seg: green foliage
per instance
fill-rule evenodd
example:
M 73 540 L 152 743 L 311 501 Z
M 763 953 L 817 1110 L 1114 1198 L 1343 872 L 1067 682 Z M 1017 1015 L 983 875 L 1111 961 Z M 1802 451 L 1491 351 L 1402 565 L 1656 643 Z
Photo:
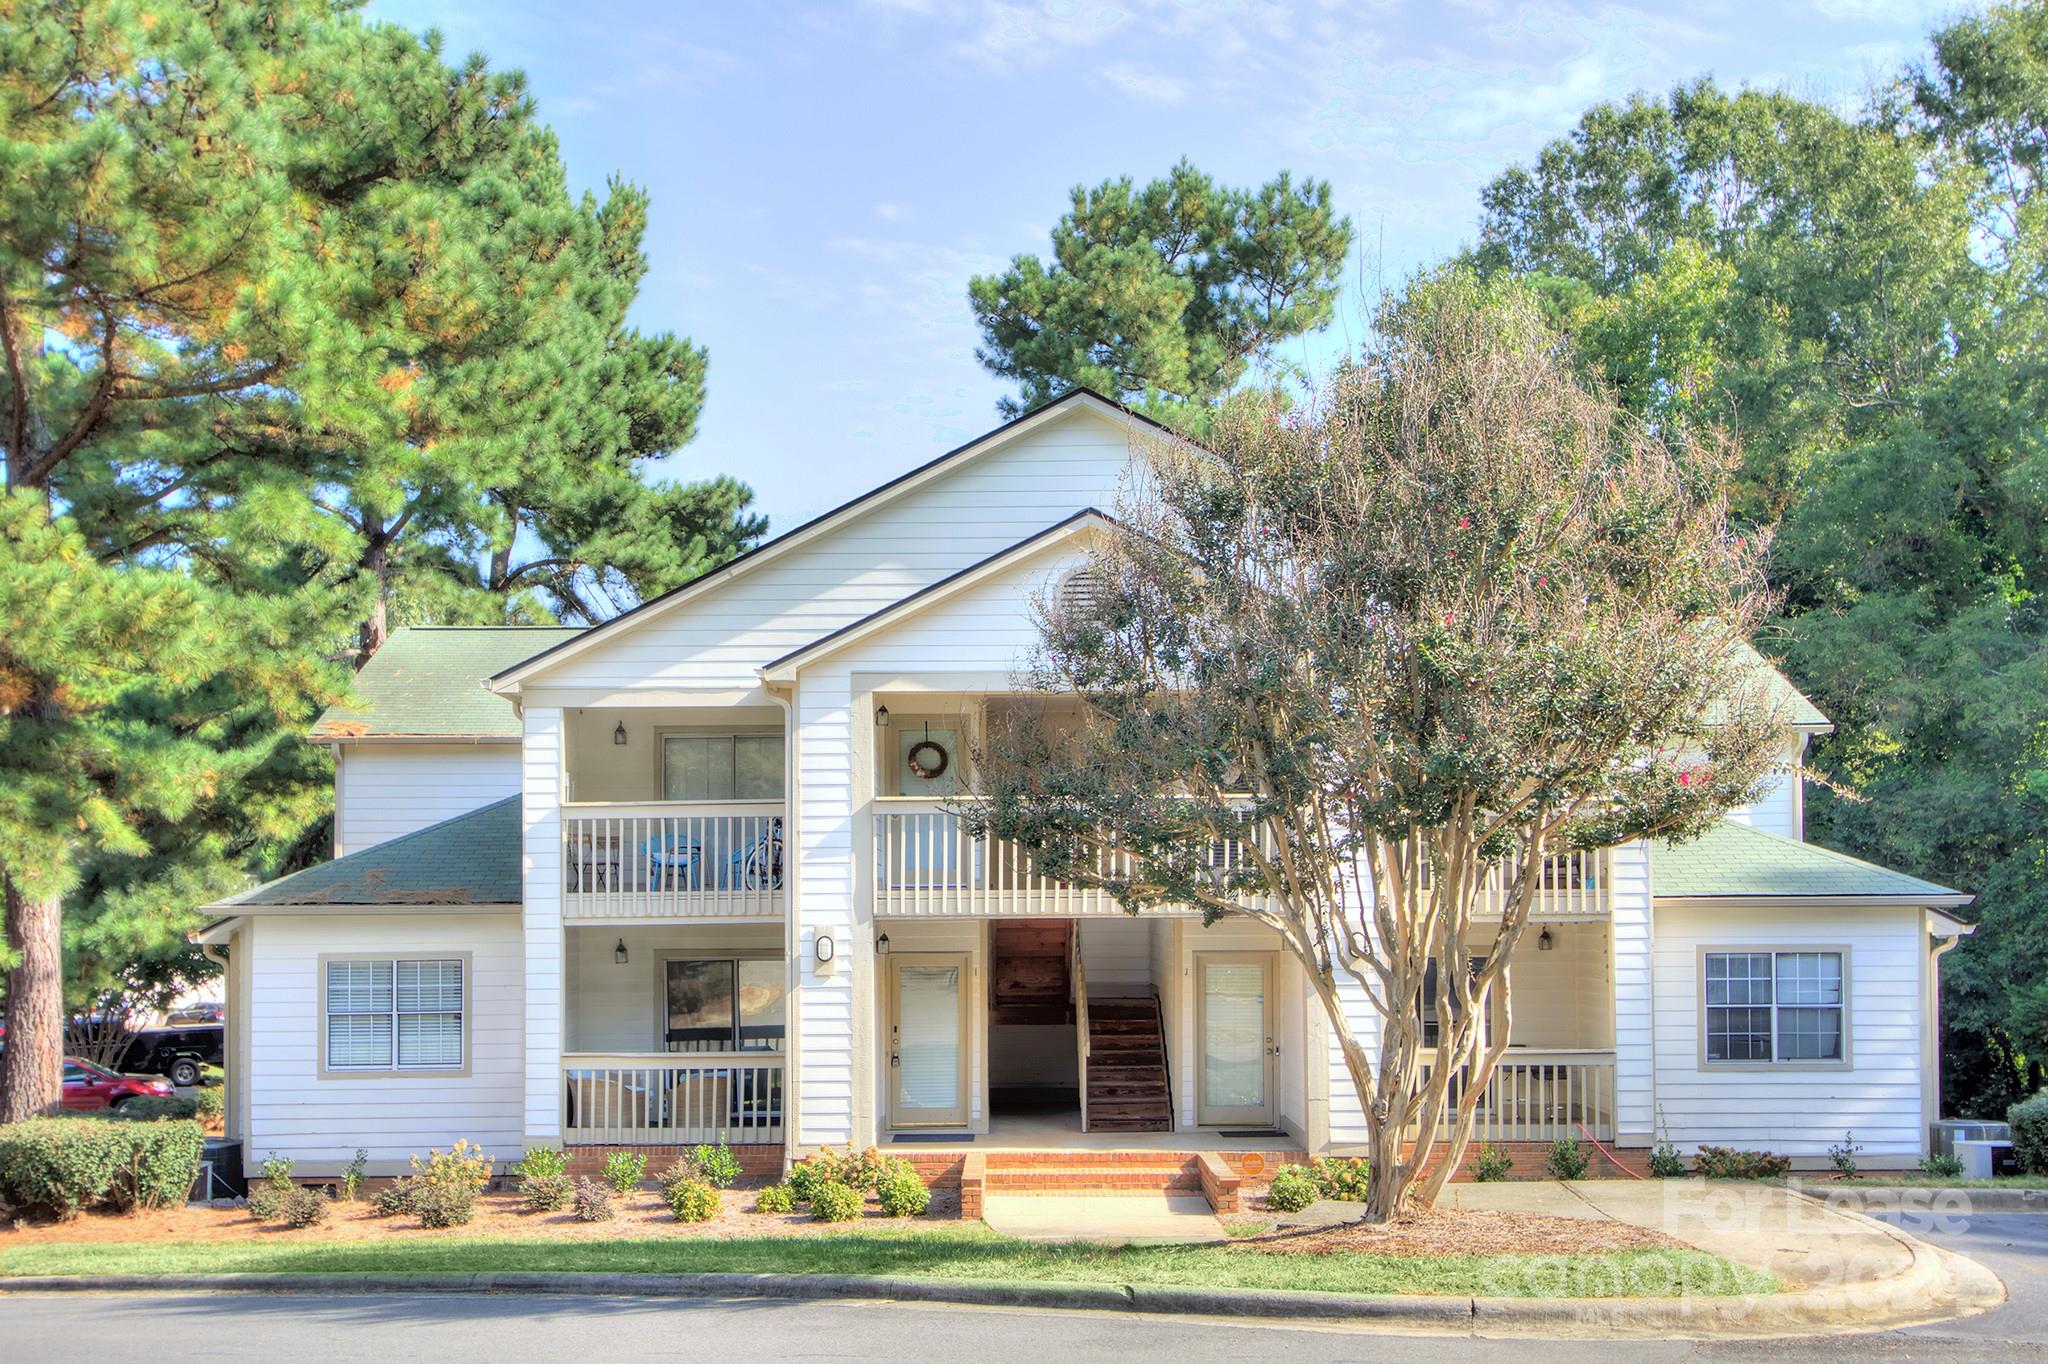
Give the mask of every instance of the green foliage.
M 826 1183 L 843 1183 L 850 1187 L 871 1188 L 875 1180 L 868 1163 L 858 1156 L 849 1145 L 844 1154 L 831 1147 L 824 1147 L 792 1165 L 786 1181 L 796 1203 L 809 1204 L 817 1187 Z
M 755 1212 L 767 1214 L 786 1214 L 792 1212 L 796 1200 L 787 1184 L 777 1184 L 763 1188 L 757 1198 Z
M 341 1185 L 341 1196 L 343 1201 L 353 1203 L 359 1200 L 368 1162 L 368 1152 L 366 1148 L 358 1148 L 344 1173 Z
M 808 1201 L 813 1216 L 817 1221 L 834 1222 L 851 1220 L 861 1215 L 865 1199 L 860 1191 L 846 1184 L 826 1179 L 812 1187 Z
M 443 1229 L 467 1224 L 473 1217 L 480 1190 L 478 1186 L 464 1180 L 420 1178 L 413 1191 L 410 1210 L 417 1215 L 423 1227 L 431 1229 Z
M 1965 1170 L 1962 1160 L 1953 1154 L 1934 1152 L 1922 1158 L 1918 1165 L 1923 1173 L 1938 1178 L 1960 1178 Z
M 717 1187 L 700 1178 L 690 1178 L 663 1185 L 664 1200 L 678 1221 L 689 1222 L 707 1221 L 718 1215 L 723 1205 Z
M 1367 1199 L 1370 1186 L 1371 1163 L 1366 1158 L 1318 1157 L 1310 1162 L 1310 1171 L 1322 1198 L 1339 1201 L 1363 1202 Z
M 194 1095 L 177 1094 L 158 1096 L 138 1096 L 106 1109 L 93 1111 L 85 1116 L 121 1121 L 198 1120 L 201 1115 L 201 1103 Z
M 1580 1141 L 1576 1137 L 1567 1136 L 1554 1139 L 1550 1144 L 1546 1157 L 1546 1169 L 1551 1176 L 1560 1180 L 1576 1180 L 1584 1178 L 1588 1170 L 1589 1158 Z
M 1663 1179 L 1683 1177 L 1687 1169 L 1686 1163 L 1674 1144 L 1667 1140 L 1660 1140 L 1653 1148 L 1648 1161 L 1649 1172 L 1653 1177 Z
M 572 1193 L 571 1182 L 567 1173 L 568 1157 L 564 1149 L 553 1147 L 527 1148 L 515 1171 L 519 1191 L 527 1207 L 535 1211 L 557 1211 L 568 1202 Z
M 1851 1180 L 1857 1176 L 1858 1164 L 1855 1157 L 1864 1148 L 1854 1141 L 1852 1132 L 1845 1131 L 1842 1141 L 1830 1146 L 1828 1153 L 1832 1166 L 1840 1177 Z
M 417 1154 L 410 1158 L 411 1168 L 424 1185 L 434 1187 L 462 1187 L 468 1189 L 472 1198 L 481 1193 L 491 1179 L 493 1161 L 481 1148 L 463 1139 L 459 1139 L 447 1152 L 431 1148 L 424 1159 Z
M 2048 1089 L 2010 1107 L 2005 1117 L 2012 1130 L 2013 1157 L 2022 1173 L 2033 1175 L 2048 1174 Z
M 930 1191 L 922 1178 L 906 1162 L 903 1168 L 892 1170 L 879 1181 L 876 1191 L 881 1212 L 888 1217 L 907 1217 L 924 1215 L 931 1201 Z
M 674 1190 L 686 1183 L 702 1182 L 702 1176 L 689 1156 L 682 1156 L 656 1178 L 664 1201 L 672 1201 Z
M 1693 1159 L 1695 1173 L 1708 1178 L 1733 1179 L 1771 1179 L 1783 1177 L 1792 1168 L 1789 1156 L 1717 1146 L 1702 1146 Z
M 1269 1184 L 1265 1198 L 1267 1206 L 1274 1211 L 1289 1213 L 1301 1211 L 1323 1197 L 1320 1184 L 1312 1172 L 1301 1165 L 1286 1164 L 1276 1171 Z
M 602 1169 L 602 1179 L 621 1195 L 629 1194 L 644 1181 L 648 1160 L 644 1154 L 621 1151 L 615 1151 L 606 1156 Z M 702 1162 L 692 1159 L 699 1169 L 703 1168 Z
M 1282 342 L 1320 328 L 1330 319 L 1352 235 L 1351 222 L 1333 211 L 1329 185 L 1309 179 L 1296 185 L 1286 172 L 1256 190 L 1221 187 L 1183 160 L 1164 178 L 1139 187 L 1126 177 L 1072 190 L 1071 207 L 1051 232 L 1051 260 L 1019 255 L 1002 274 L 973 278 L 968 293 L 984 340 L 976 355 L 993 373 L 1018 382 L 1021 396 L 998 404 L 1012 417 L 1076 387 L 1086 387 L 1180 425 L 1199 426 L 1207 407 L 1236 386 L 1254 362 L 1271 361 Z
M 719 1188 L 729 1187 L 739 1178 L 740 1168 L 736 1156 L 723 1142 L 715 1145 L 699 1145 L 691 1152 L 691 1160 L 701 1178 Z
M 592 1180 L 586 1176 L 576 1180 L 573 1195 L 573 1212 L 576 1219 L 583 1222 L 597 1222 L 611 1220 L 615 1215 L 613 1203 L 615 1190 L 608 1184 Z
M 373 1204 L 378 1214 L 384 1216 L 412 1215 L 418 1212 L 418 1200 L 424 1186 L 422 1180 L 415 1176 L 398 1176 L 376 1192 L 373 1198 Z M 255 1195 L 252 1190 L 251 1203 L 254 1208 Z
M 1512 1157 L 1505 1147 L 1493 1142 L 1482 1142 L 1477 1146 L 1472 1159 L 1472 1168 L 1475 1179 L 1480 1182 L 1496 1182 L 1508 1179 L 1512 1168 Z
M 168 1120 L 138 1123 L 66 1118 L 42 1119 L 0 1127 L 0 1202 L 23 1216 L 66 1219 L 87 1208 L 104 1207 L 118 1211 L 182 1204 L 199 1175 L 204 1136 L 196 1121 Z

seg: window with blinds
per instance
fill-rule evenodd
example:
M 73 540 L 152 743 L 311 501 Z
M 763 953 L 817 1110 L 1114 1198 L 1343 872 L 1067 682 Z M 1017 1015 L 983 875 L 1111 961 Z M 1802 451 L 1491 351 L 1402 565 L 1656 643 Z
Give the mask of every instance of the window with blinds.
M 325 971 L 326 1069 L 333 1070 L 457 1069 L 463 1065 L 463 962 L 459 959 L 371 959 L 327 962 Z

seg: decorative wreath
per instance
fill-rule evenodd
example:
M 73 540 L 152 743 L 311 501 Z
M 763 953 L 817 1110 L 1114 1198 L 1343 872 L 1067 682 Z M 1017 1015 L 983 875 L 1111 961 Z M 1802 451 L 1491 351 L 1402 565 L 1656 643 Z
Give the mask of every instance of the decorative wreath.
M 946 749 L 940 743 L 926 738 L 911 747 L 907 756 L 907 764 L 913 776 L 928 780 L 941 776 L 947 769 L 950 759 Z

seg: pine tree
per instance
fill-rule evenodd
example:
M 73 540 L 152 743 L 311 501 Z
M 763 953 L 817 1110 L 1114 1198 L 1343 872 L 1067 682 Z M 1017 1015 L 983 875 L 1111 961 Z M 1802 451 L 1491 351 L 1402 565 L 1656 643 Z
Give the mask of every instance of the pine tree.
M 1182 426 L 1200 427 L 1213 403 L 1237 386 L 1254 362 L 1275 363 L 1278 344 L 1322 327 L 1331 317 L 1352 235 L 1350 220 L 1333 212 L 1329 184 L 1306 179 L 1297 186 L 1286 172 L 1254 190 L 1221 187 L 1184 160 L 1166 177 L 1139 188 L 1127 177 L 1072 190 L 1071 207 L 1053 230 L 1051 261 L 1020 254 L 1002 274 L 973 278 L 968 291 L 984 340 L 976 355 L 990 371 L 1019 383 L 1020 395 L 998 403 L 1003 415 L 1014 416 L 1075 387 L 1086 387 Z

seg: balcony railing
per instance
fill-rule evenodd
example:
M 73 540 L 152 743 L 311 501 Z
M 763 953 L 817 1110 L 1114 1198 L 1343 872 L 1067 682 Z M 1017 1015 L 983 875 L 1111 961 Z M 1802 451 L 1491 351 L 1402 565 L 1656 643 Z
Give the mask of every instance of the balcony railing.
M 569 1054 L 563 1058 L 566 1098 L 564 1134 L 567 1144 L 668 1145 L 778 1143 L 783 1140 L 783 1059 L 778 1055 L 728 1053 L 716 1055 L 652 1056 Z
M 779 801 L 726 804 L 681 803 L 638 805 L 572 806 L 564 808 L 564 920 L 571 923 L 628 919 L 728 917 L 761 918 L 781 916 L 785 905 L 784 807 Z
M 1474 1140 L 1502 1142 L 1550 1141 L 1560 1137 L 1590 1135 L 1604 1141 L 1614 1137 L 1614 1059 L 1612 1051 L 1510 1049 L 1499 1061 L 1483 1093 L 1468 1097 L 1463 1075 L 1454 1078 L 1448 1095 L 1453 1109 L 1470 1100 L 1476 1108 Z M 1425 1078 L 1433 1067 L 1426 1058 L 1422 1069 Z

